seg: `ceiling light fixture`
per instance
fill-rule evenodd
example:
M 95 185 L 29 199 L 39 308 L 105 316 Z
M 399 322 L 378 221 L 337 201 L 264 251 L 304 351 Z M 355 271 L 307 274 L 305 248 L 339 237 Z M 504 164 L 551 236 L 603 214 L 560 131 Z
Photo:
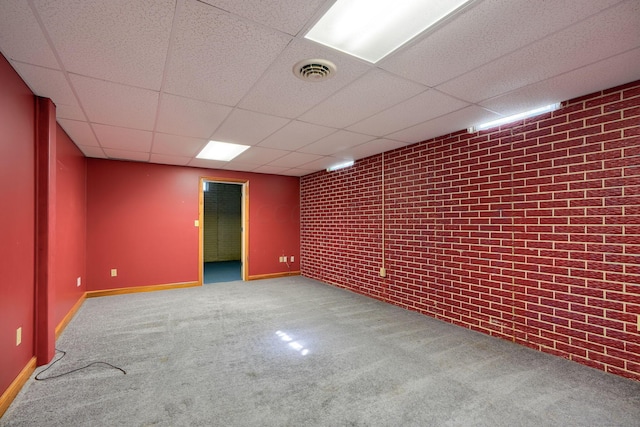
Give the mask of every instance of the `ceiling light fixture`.
M 348 161 L 343 163 L 337 164 L 327 168 L 326 171 L 329 172 L 334 171 L 352 166 L 354 163 L 354 161 Z
M 216 141 L 210 141 L 200 152 L 195 158 L 222 161 L 229 161 L 231 160 L 249 148 L 251 147 L 249 146 Z
M 542 114 L 547 112 L 551 112 L 556 110 L 560 108 L 561 103 L 555 103 L 524 112 L 516 114 L 499 119 L 474 126 L 468 128 L 468 133 L 473 133 L 478 131 L 496 127 L 505 124 Z
M 430 1 L 420 0 L 337 0 L 334 4 L 306 34 L 306 38 L 373 63 L 377 62 L 401 46 L 458 9 L 471 0 L 434 0 Z

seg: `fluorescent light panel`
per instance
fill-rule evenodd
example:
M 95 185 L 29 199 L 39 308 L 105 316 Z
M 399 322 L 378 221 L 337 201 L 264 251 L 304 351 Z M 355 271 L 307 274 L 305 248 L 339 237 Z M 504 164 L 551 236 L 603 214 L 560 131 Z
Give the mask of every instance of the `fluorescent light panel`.
M 554 111 L 560 108 L 561 104 L 559 103 L 549 105 L 513 115 L 492 121 L 488 122 L 468 128 L 468 130 L 470 133 L 495 127 L 527 118 L 542 114 L 548 112 Z
M 328 172 L 329 172 L 345 168 L 352 166 L 354 163 L 354 161 L 348 161 L 346 162 L 334 165 L 326 169 L 327 171 Z
M 251 147 L 249 146 L 216 141 L 210 141 L 200 152 L 196 157 L 202 159 L 225 161 L 229 161 L 231 160 L 249 148 Z
M 338 0 L 304 37 L 306 38 L 373 63 L 377 62 L 466 3 L 471 0 Z

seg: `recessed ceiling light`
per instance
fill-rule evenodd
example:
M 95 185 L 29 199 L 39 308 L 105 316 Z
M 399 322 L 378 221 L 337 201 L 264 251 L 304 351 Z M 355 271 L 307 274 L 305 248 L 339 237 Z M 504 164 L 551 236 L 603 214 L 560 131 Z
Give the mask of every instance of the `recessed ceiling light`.
M 196 157 L 202 159 L 225 161 L 229 161 L 231 160 L 249 148 L 251 147 L 249 146 L 216 141 L 210 141 L 200 152 Z
M 422 32 L 458 9 L 470 0 L 364 0 L 337 0 L 335 4 L 327 11 L 305 36 L 306 38 L 373 63 L 375 63 Z
M 505 117 L 492 121 L 484 123 L 474 126 L 468 128 L 468 132 L 470 133 L 495 127 L 505 124 L 513 122 L 545 113 L 554 111 L 560 108 L 561 104 L 559 103 L 555 103 L 520 113 Z

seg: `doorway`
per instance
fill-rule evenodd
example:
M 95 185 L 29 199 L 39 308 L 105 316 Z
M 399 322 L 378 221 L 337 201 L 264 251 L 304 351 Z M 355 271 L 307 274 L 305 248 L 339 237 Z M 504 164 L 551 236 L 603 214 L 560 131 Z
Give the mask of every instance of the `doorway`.
M 208 284 L 241 280 L 245 280 L 246 261 L 245 250 L 246 235 L 245 194 L 247 182 L 242 182 L 202 178 L 200 196 L 200 278 L 202 284 Z

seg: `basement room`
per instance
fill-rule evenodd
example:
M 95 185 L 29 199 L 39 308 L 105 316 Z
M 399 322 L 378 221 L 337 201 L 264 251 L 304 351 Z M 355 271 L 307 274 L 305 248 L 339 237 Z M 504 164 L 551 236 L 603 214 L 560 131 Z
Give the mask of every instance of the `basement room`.
M 640 3 L 636 0 L 545 1 L 541 0 L 1 0 L 0 13 L 0 427 L 17 426 L 640 426 Z

